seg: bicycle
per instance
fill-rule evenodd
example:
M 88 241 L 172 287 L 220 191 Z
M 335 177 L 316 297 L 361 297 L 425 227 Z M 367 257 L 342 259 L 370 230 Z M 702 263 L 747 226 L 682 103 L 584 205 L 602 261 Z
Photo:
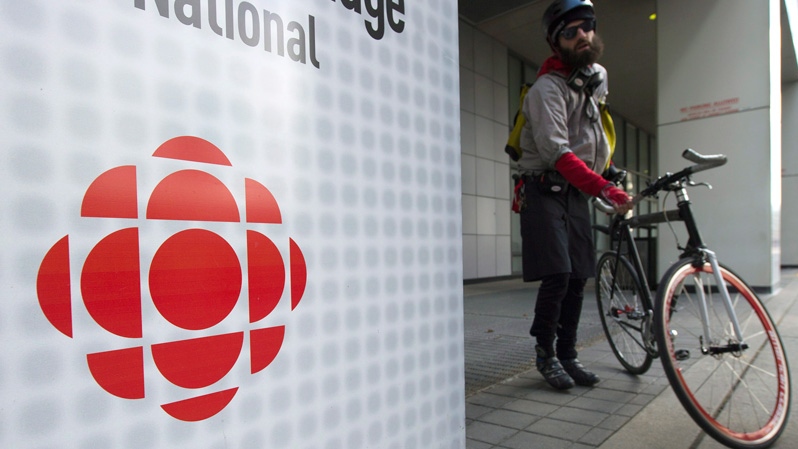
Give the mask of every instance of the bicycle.
M 612 351 L 625 369 L 632 374 L 643 374 L 649 369 L 654 358 L 659 358 L 672 388 L 681 403 L 692 418 L 706 433 L 723 444 L 735 448 L 764 448 L 776 441 L 785 428 L 790 408 L 791 385 L 786 355 L 780 336 L 764 305 L 751 288 L 734 272 L 718 261 L 716 254 L 704 245 L 685 188 L 701 184 L 691 181 L 692 174 L 724 165 L 728 159 L 723 155 L 702 155 L 688 148 L 681 155 L 694 164 L 674 174 L 666 173 L 634 197 L 635 204 L 645 198 L 656 198 L 659 192 L 676 193 L 677 209 L 626 218 L 615 214 L 609 226 L 595 226 L 610 236 L 611 248 L 598 259 L 596 292 L 601 322 Z M 677 246 L 681 252 L 679 259 L 662 276 L 654 300 L 632 232 L 633 228 L 683 221 L 689 238 L 685 247 Z M 596 207 L 607 213 L 615 213 L 608 204 L 595 201 Z

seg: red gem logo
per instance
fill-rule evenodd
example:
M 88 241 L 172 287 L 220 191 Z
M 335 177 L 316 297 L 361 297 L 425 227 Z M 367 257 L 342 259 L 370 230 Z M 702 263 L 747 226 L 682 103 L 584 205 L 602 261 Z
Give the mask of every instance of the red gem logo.
M 138 227 L 116 230 L 102 239 L 89 251 L 80 274 L 80 292 L 86 311 L 102 329 L 117 336 L 132 339 L 143 339 L 142 303 L 144 291 L 148 291 L 155 309 L 170 325 L 189 331 L 206 330 L 224 321 L 237 305 L 242 289 L 243 272 L 238 254 L 225 238 L 207 229 L 195 228 L 183 230 L 168 237 L 155 251 L 146 280 L 148 289 L 142 287 Z M 276 357 L 284 340 L 285 326 L 277 326 L 154 344 L 147 348 L 141 345 L 87 354 L 87 363 L 94 380 L 111 395 L 126 399 L 141 399 L 145 397 L 144 363 L 146 350 L 151 351 L 152 360 L 162 376 L 176 386 L 190 390 L 211 387 L 229 373 L 238 360 L 248 333 L 250 370 L 252 375 L 266 368 Z M 287 277 L 292 311 L 297 306 L 306 288 L 307 272 L 303 253 L 292 238 L 288 243 L 288 268 L 277 244 L 256 230 L 246 229 L 246 248 L 249 324 L 258 323 L 274 310 L 285 293 Z M 239 207 L 233 194 L 219 179 L 204 171 L 185 169 L 170 174 L 158 183 L 147 202 L 146 218 L 152 220 L 241 222 Z M 73 338 L 73 326 L 69 239 L 68 234 L 52 246 L 41 263 L 37 279 L 37 294 L 42 311 L 51 324 L 64 335 Z M 81 217 L 138 219 L 137 171 L 135 166 L 121 166 L 109 170 L 98 176 L 85 193 L 81 209 Z M 230 162 L 221 150 L 211 143 L 197 137 L 183 136 L 168 140 L 154 152 L 155 157 L 229 166 Z M 230 403 L 237 391 L 236 387 L 160 405 L 164 411 L 178 420 L 199 421 L 215 415 Z M 283 220 L 276 200 L 268 189 L 255 180 L 245 179 L 245 224 L 280 224 Z

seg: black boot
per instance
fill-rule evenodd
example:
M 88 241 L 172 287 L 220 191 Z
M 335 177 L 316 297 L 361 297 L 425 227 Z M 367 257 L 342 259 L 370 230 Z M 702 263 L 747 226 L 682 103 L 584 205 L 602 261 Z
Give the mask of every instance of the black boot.
M 578 385 L 585 386 L 592 386 L 600 382 L 600 378 L 596 374 L 586 370 L 579 360 L 575 358 L 571 359 L 562 360 L 562 366 L 564 370 Z
M 554 388 L 559 390 L 563 390 L 571 388 L 575 385 L 573 380 L 566 372 L 560 362 L 557 358 L 547 353 L 540 345 L 535 347 L 537 355 L 536 362 L 536 366 L 538 370 L 543 376 L 546 381 Z

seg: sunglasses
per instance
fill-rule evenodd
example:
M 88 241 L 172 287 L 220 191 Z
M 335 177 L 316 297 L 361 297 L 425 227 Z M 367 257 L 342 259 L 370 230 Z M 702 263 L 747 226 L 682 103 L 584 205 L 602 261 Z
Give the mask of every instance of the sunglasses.
M 567 40 L 573 39 L 577 35 L 579 28 L 585 33 L 596 30 L 596 22 L 594 18 L 590 20 L 586 20 L 579 25 L 566 28 L 560 33 L 560 36 Z

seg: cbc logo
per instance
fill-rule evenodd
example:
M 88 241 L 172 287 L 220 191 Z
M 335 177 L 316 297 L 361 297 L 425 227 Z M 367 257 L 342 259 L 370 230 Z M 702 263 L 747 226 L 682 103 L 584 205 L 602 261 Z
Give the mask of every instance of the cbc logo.
M 174 233 L 157 247 L 146 276 L 147 288 L 142 287 L 139 239 L 139 227 L 130 227 L 115 231 L 104 237 L 89 251 L 79 276 L 80 292 L 85 309 L 94 321 L 107 332 L 132 341 L 143 338 L 142 298 L 147 290 L 155 309 L 169 324 L 188 331 L 206 330 L 226 319 L 238 302 L 242 289 L 243 271 L 239 255 L 223 237 L 207 229 L 191 228 Z M 140 344 L 87 354 L 88 367 L 95 381 L 108 393 L 124 399 L 143 399 L 145 395 L 144 351 L 151 351 L 151 358 L 161 375 L 174 385 L 189 390 L 213 390 L 212 386 L 230 372 L 240 356 L 248 333 L 250 370 L 252 375 L 266 368 L 278 354 L 283 342 L 285 326 L 277 326 L 154 344 L 147 348 Z M 307 273 L 303 252 L 289 237 L 287 262 L 275 243 L 258 231 L 246 229 L 246 259 L 249 323 L 256 324 L 273 311 L 288 289 L 292 310 L 298 305 L 306 287 Z M 203 222 L 242 222 L 238 204 L 231 192 L 219 179 L 203 170 L 183 169 L 170 174 L 157 184 L 146 204 L 146 219 Z M 43 314 L 56 329 L 70 338 L 74 338 L 73 328 L 69 238 L 68 234 L 52 246 L 41 263 L 37 279 L 37 294 Z M 139 219 L 136 166 L 120 166 L 104 172 L 86 189 L 81 208 L 81 217 Z M 232 165 L 222 151 L 211 143 L 197 137 L 181 136 L 164 142 L 152 156 L 226 166 Z M 215 415 L 230 403 L 237 391 L 235 387 L 160 405 L 165 412 L 178 420 L 199 421 Z M 280 208 L 268 189 L 253 179 L 245 179 L 245 223 L 250 224 L 281 224 Z

